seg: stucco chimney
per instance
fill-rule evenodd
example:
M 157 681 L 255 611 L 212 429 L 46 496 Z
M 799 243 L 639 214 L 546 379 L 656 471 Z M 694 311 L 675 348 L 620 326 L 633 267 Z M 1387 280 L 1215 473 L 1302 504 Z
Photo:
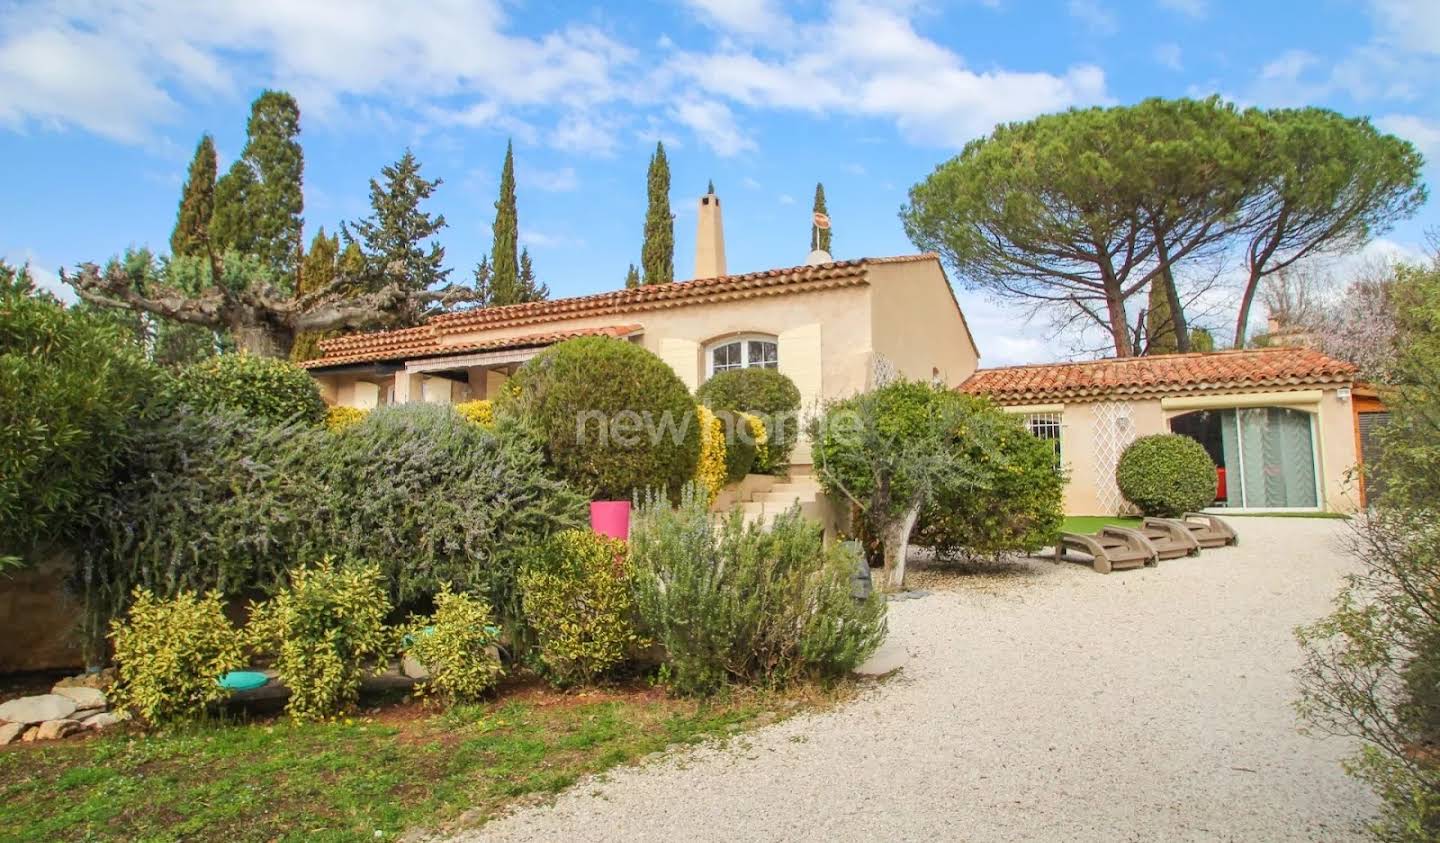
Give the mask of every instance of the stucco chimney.
M 697 219 L 697 228 L 694 277 L 698 279 L 727 275 L 722 216 L 719 197 L 715 194 L 713 182 L 708 185 L 707 195 L 700 197 Z

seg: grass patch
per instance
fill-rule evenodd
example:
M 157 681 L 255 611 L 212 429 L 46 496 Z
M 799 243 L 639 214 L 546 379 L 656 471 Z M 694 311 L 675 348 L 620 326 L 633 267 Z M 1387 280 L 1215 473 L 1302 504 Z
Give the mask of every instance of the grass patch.
M 1062 522 L 1061 531 L 1086 534 L 1098 532 L 1104 526 L 1138 527 L 1141 523 L 1141 519 L 1137 517 L 1117 516 L 1066 516 Z
M 639 685 L 566 695 L 529 685 L 497 702 L 432 712 L 411 704 L 379 709 L 372 716 L 322 724 L 295 725 L 284 719 L 235 723 L 209 722 L 152 734 L 114 733 L 44 744 L 13 745 L 0 751 L 0 840 L 80 839 L 169 841 L 199 838 L 231 841 L 392 839 L 410 828 L 445 830 L 482 823 L 516 800 L 554 794 L 581 778 L 673 745 L 694 743 L 832 701 L 838 692 L 802 689 L 785 694 L 742 692 L 712 702 L 672 699 L 655 689 Z

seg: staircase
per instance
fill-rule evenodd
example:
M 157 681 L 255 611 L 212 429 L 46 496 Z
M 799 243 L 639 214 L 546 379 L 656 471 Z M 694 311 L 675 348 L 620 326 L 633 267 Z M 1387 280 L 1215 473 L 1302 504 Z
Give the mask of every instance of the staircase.
M 812 475 L 796 473 L 786 477 L 752 475 L 720 492 L 712 509 L 718 512 L 727 512 L 738 504 L 746 524 L 755 523 L 768 524 L 778 515 L 797 503 L 803 515 L 829 528 L 831 520 L 830 507 L 818 483 Z

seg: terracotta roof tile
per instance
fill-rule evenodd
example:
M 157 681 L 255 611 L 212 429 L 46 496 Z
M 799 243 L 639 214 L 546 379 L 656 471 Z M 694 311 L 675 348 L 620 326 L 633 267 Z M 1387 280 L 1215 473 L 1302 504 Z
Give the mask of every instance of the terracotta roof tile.
M 586 296 L 454 312 L 432 318 L 425 325 L 401 330 L 351 334 L 320 342 L 324 356 L 303 364 L 309 369 L 348 363 L 389 361 L 477 348 L 441 344 L 442 336 L 494 329 L 543 324 L 582 317 L 629 314 L 705 302 L 715 302 L 867 284 L 866 265 L 938 261 L 936 254 L 920 254 L 833 262 L 627 289 Z M 585 333 L 561 332 L 577 336 Z
M 634 324 L 555 331 L 471 342 L 442 344 L 438 336 L 432 332 L 424 334 L 412 334 L 403 339 L 392 341 L 388 335 L 423 331 L 423 328 L 356 336 L 365 337 L 384 337 L 381 341 L 370 344 L 359 344 L 327 349 L 325 356 L 300 363 L 303 367 L 311 369 L 358 363 L 392 361 L 475 352 L 548 346 L 568 339 L 585 336 L 607 336 L 623 338 L 641 331 L 641 326 Z
M 1299 387 L 1330 383 L 1343 384 L 1352 382 L 1356 367 L 1307 348 L 1278 348 L 1107 359 L 1074 363 L 1042 364 L 978 370 L 958 388 L 962 391 L 989 396 L 1001 404 L 1019 404 L 1060 399 L 1091 401 L 1115 397 L 1135 398 L 1260 387 Z

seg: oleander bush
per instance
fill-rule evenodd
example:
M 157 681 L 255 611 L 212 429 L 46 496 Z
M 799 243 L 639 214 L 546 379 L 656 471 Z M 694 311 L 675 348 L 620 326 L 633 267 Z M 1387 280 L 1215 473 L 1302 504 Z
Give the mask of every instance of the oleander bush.
M 230 693 L 218 683 L 223 675 L 244 665 L 241 638 L 225 614 L 220 594 L 214 591 L 202 595 L 184 589 L 168 599 L 158 598 L 147 589 L 136 589 L 127 616 L 113 620 L 109 634 L 118 668 L 118 682 L 109 692 L 110 702 L 139 716 L 150 725 L 200 717 L 211 704 L 224 700 Z
M 963 483 L 942 483 L 920 514 L 913 542 L 933 549 L 938 557 L 970 561 L 993 560 L 1010 553 L 1032 551 L 1053 545 L 1063 519 L 1063 493 L 1066 478 L 1056 463 L 1053 445 L 1032 435 L 1019 418 L 1001 411 L 986 399 L 958 394 L 955 400 L 969 404 L 972 413 L 986 413 L 994 435 L 986 437 L 983 446 L 971 433 L 979 428 L 973 422 L 954 432 L 946 444 L 978 471 L 980 477 L 967 477 Z
M 489 605 L 483 597 L 451 590 L 448 584 L 442 584 L 434 598 L 435 610 L 432 616 L 413 619 L 408 628 L 408 654 L 423 665 L 430 675 L 416 686 L 417 694 L 455 703 L 474 702 L 495 686 L 503 673 L 498 654 L 498 633 Z
M 219 355 L 202 360 L 181 370 L 177 382 L 180 398 L 200 410 L 231 410 L 252 418 L 273 423 L 298 422 L 319 425 L 325 421 L 327 409 L 316 383 L 305 370 L 286 360 L 237 353 Z
M 665 362 L 634 343 L 606 337 L 580 337 L 551 346 L 520 367 L 496 409 L 518 416 L 542 438 L 547 458 L 571 484 L 598 499 L 630 499 L 635 492 L 651 488 L 663 488 L 674 494 L 694 476 L 700 453 L 700 431 L 696 408 L 683 382 Z
M 581 529 L 559 533 L 530 553 L 521 573 L 520 583 L 526 619 L 537 640 L 537 659 L 545 676 L 560 687 L 593 682 L 624 662 L 630 652 L 642 643 L 635 626 L 635 608 L 630 589 L 629 566 L 625 543 Z
M 1176 434 L 1157 434 L 1137 438 L 1123 451 L 1117 465 L 1115 479 L 1121 494 L 1147 516 L 1173 517 L 1209 506 L 1215 499 L 1217 479 L 1215 464 L 1202 444 L 1189 437 Z
M 290 692 L 285 711 L 296 721 L 326 720 L 353 708 L 365 673 L 382 671 L 398 645 L 395 634 L 384 622 L 392 607 L 386 593 L 384 574 L 378 566 L 359 564 L 338 565 L 328 556 L 314 566 L 300 566 L 291 571 L 288 585 L 267 601 L 252 605 L 246 640 L 255 651 L 274 655 L 274 667 L 281 682 Z
M 678 694 L 708 694 L 730 683 L 781 684 L 804 677 L 826 677 L 844 674 L 875 650 L 885 633 L 885 601 L 878 593 L 859 601 L 853 596 L 851 579 L 859 560 L 839 544 L 824 545 L 820 527 L 801 516 L 797 507 L 777 517 L 770 526 L 746 525 L 738 511 L 713 522 L 703 490 L 690 485 L 674 509 L 661 495 L 647 495 L 639 508 L 630 535 L 633 589 L 643 632 L 666 649 L 662 678 Z
M 337 432 L 350 428 L 364 420 L 367 414 L 367 410 L 346 406 L 333 406 L 328 408 L 324 422 L 324 427 L 331 432 Z
M 767 433 L 768 442 L 757 460 L 756 470 L 765 473 L 777 473 L 784 470 L 799 436 L 800 393 L 791 379 L 774 369 L 754 367 L 717 373 L 697 389 L 696 398 L 700 403 L 713 409 L 746 412 L 760 419 Z
M 97 500 L 125 451 L 164 402 L 169 377 L 147 360 L 135 339 L 102 315 L 80 308 L 67 308 L 35 287 L 27 272 L 0 264 L 0 568 L 40 552 L 47 543 L 71 538 L 99 516 Z

